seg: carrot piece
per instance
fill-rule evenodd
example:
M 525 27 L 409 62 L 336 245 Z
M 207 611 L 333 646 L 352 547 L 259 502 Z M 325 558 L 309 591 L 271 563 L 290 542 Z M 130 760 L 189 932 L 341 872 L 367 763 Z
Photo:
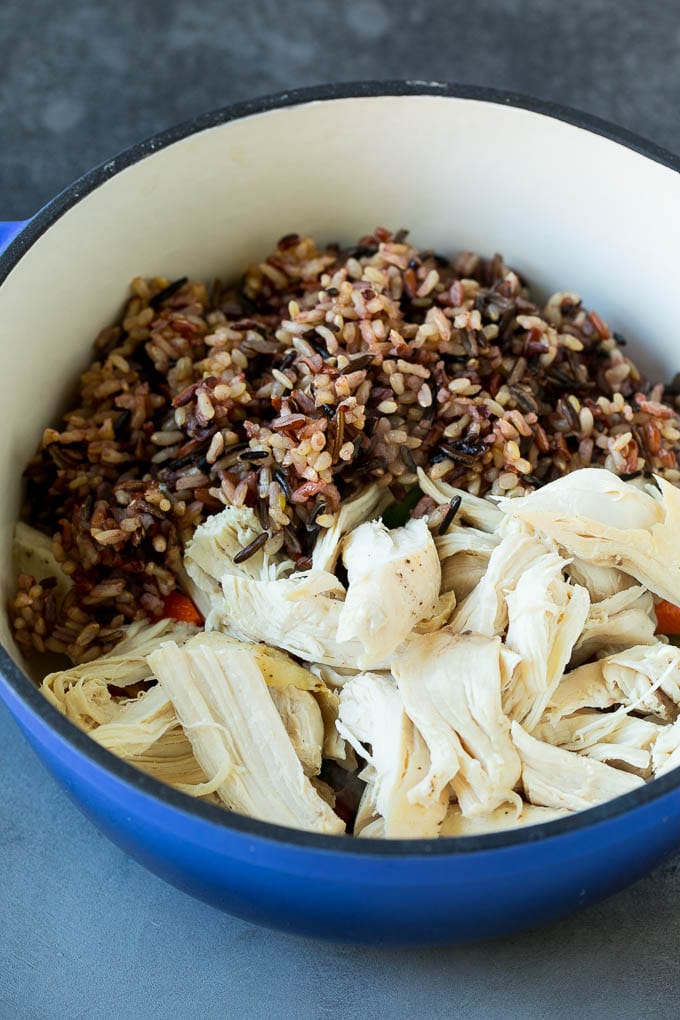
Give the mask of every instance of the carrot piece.
M 168 618 L 201 626 L 203 622 L 202 616 L 190 598 L 184 594 L 178 591 L 173 591 L 166 599 L 164 605 L 164 616 Z
M 655 610 L 657 621 L 657 633 L 665 635 L 680 635 L 680 607 L 676 606 L 665 600 L 656 603 Z

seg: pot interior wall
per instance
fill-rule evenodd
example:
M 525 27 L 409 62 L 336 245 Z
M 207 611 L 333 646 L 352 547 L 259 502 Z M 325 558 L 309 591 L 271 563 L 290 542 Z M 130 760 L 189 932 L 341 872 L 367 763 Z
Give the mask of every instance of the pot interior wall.
M 533 112 L 483 101 L 434 96 L 390 96 L 309 103 L 253 116 L 199 132 L 149 155 L 108 180 L 71 207 L 37 240 L 0 287 L 0 306 L 5 370 L 0 378 L 4 425 L 0 437 L 0 598 L 3 610 L 13 582 L 9 553 L 12 526 L 19 504 L 20 474 L 46 424 L 53 422 L 88 357 L 93 336 L 119 312 L 129 279 L 137 274 L 228 278 L 268 251 L 279 236 L 292 231 L 313 233 L 319 240 L 349 241 L 379 225 L 410 228 L 415 243 L 448 252 L 469 248 L 489 254 L 499 251 L 545 295 L 555 289 L 575 290 L 631 342 L 633 352 L 652 375 L 672 374 L 678 366 L 675 345 L 676 238 L 680 235 L 680 179 L 675 172 L 603 137 Z M 0 624 L 2 641 L 12 648 L 4 614 Z

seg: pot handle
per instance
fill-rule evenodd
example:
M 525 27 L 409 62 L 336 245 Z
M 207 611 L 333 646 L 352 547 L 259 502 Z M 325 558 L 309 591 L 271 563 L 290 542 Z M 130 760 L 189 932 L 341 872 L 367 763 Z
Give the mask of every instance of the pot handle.
M 26 226 L 29 221 L 14 221 L 4 222 L 0 221 L 0 254 L 4 250 L 21 230 Z

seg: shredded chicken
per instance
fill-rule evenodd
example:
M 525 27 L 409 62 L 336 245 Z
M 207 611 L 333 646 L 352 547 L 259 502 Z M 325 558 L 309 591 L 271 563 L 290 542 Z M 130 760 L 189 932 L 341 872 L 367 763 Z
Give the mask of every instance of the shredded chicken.
M 665 728 L 657 721 L 630 716 L 624 708 L 613 712 L 602 712 L 583 710 L 571 716 L 562 718 L 554 725 L 546 718 L 539 724 L 533 735 L 546 742 L 587 756 L 603 762 L 622 763 L 644 775 L 648 775 L 651 769 L 651 752 L 658 737 Z
M 537 558 L 520 576 L 513 590 L 507 592 L 506 598 L 509 621 L 506 640 L 507 647 L 516 652 L 520 660 L 511 683 L 504 696 L 504 708 L 508 715 L 523 724 L 530 733 L 539 720 L 562 676 L 587 618 L 590 601 L 586 589 L 569 583 L 563 578 L 564 560 L 553 551 Z
M 372 484 L 343 503 L 330 526 L 322 531 L 314 547 L 312 558 L 313 570 L 333 571 L 340 552 L 342 539 L 359 526 L 378 517 L 390 501 L 389 491 Z
M 221 512 L 209 517 L 196 530 L 185 551 L 185 565 L 189 573 L 197 572 L 196 583 L 205 573 L 218 589 L 221 577 L 227 572 L 260 580 L 274 580 L 291 572 L 294 566 L 292 561 L 269 556 L 263 547 L 256 551 L 243 562 L 235 562 L 236 555 L 262 533 L 262 528 L 254 511 L 247 507 L 226 506 Z
M 488 557 L 475 553 L 467 553 L 463 552 L 450 557 L 442 562 L 442 590 L 446 592 L 453 591 L 458 606 L 473 590 L 477 586 L 488 569 Z
M 609 678 L 603 671 L 603 660 L 585 664 L 564 674 L 552 696 L 545 714 L 553 722 L 586 708 L 608 709 L 621 703 L 623 695 L 613 678 Z
M 566 568 L 566 572 L 574 583 L 579 584 L 587 589 L 592 603 L 596 603 L 608 598 L 635 584 L 634 579 L 616 568 L 599 566 L 573 556 Z
M 598 566 L 619 568 L 655 594 L 676 604 L 680 603 L 680 545 L 677 540 L 680 523 L 680 490 L 660 477 L 655 479 L 660 491 L 655 496 L 623 481 L 613 474 L 602 469 L 589 468 L 574 472 L 521 499 L 502 500 L 502 509 L 508 515 L 520 519 L 551 538 L 573 555 Z
M 441 480 L 433 481 L 422 469 L 418 467 L 418 483 L 423 493 L 429 496 L 438 504 L 448 503 L 455 498 L 460 497 L 461 502 L 457 517 L 483 531 L 494 532 L 499 526 L 502 520 L 502 514 L 492 502 L 474 495 L 464 490 L 453 487 Z
M 226 506 L 221 512 L 210 517 L 197 528 L 185 551 L 184 567 L 190 582 L 190 594 L 207 620 L 215 609 L 219 613 L 221 606 L 220 579 L 227 573 L 256 580 L 275 580 L 290 573 L 295 565 L 291 561 L 269 556 L 262 547 L 241 563 L 235 562 L 234 557 L 262 534 L 262 528 L 253 510 L 247 507 Z
M 585 624 L 574 648 L 571 664 L 578 665 L 595 656 L 602 656 L 631 646 L 657 643 L 653 596 L 641 586 L 632 586 L 591 605 Z
M 223 595 L 220 611 L 206 622 L 213 628 L 230 633 L 241 640 L 265 642 L 279 647 L 305 660 L 342 668 L 356 668 L 357 663 L 365 657 L 364 646 L 357 640 L 338 641 L 337 631 L 345 593 L 343 586 L 334 575 L 319 570 L 273 581 L 258 581 L 226 573 L 221 580 Z M 372 666 L 383 665 L 377 660 Z
M 153 674 L 148 664 L 148 656 L 161 640 L 172 639 L 181 644 L 197 631 L 194 626 L 162 620 L 154 624 L 136 622 L 129 625 L 124 638 L 112 652 L 93 661 L 48 674 L 41 685 L 41 690 L 47 699 L 81 729 L 89 732 L 96 726 L 111 722 L 120 714 L 121 706 L 111 692 L 110 687 L 122 689 L 148 681 Z
M 334 667 L 327 664 L 309 662 L 308 666 L 311 672 L 320 679 L 331 689 L 337 689 L 341 688 L 353 678 L 363 672 L 356 668 L 352 668 Z
M 663 520 L 663 511 L 659 503 L 645 491 L 626 482 L 613 473 L 601 468 L 586 468 L 567 474 L 526 496 L 516 499 L 500 499 L 499 506 L 506 515 L 520 517 L 532 524 L 540 514 L 541 520 L 554 516 L 556 530 L 560 530 L 561 522 L 574 518 L 609 526 L 617 530 L 647 530 Z M 592 558 L 587 556 L 583 560 L 590 564 Z
M 463 553 L 475 554 L 487 561 L 493 551 L 498 545 L 501 537 L 496 533 L 490 533 L 471 527 L 461 526 L 453 523 L 443 535 L 436 536 L 435 543 L 441 561 Z
M 431 790 L 427 796 L 414 796 L 414 792 L 430 769 L 430 760 L 426 744 L 404 710 L 402 699 L 393 681 L 380 675 L 360 674 L 344 686 L 340 696 L 339 731 L 361 756 L 367 760 L 367 765 L 360 775 L 367 785 L 358 813 L 354 831 L 356 835 L 393 838 L 436 837 L 449 800 L 444 791 Z
M 344 541 L 343 561 L 347 571 L 349 586 L 338 620 L 337 637 L 339 641 L 359 641 L 365 650 L 358 660 L 359 667 L 387 660 L 408 636 L 416 624 L 433 616 L 437 607 L 441 581 L 441 567 L 434 542 L 424 519 L 411 519 L 405 527 L 388 530 L 379 520 L 359 525 Z
M 203 799 L 218 806 L 224 806 L 216 794 L 216 780 L 208 780 L 194 756 L 192 747 L 180 725 L 166 733 L 163 737 L 148 748 L 144 753 L 128 760 L 134 767 L 190 796 Z
M 175 642 L 166 642 L 150 655 L 149 661 L 160 684 L 172 701 L 178 718 L 192 746 L 196 759 L 207 776 L 215 781 L 217 794 L 227 807 L 238 812 L 286 826 L 331 833 L 344 832 L 344 824 L 319 795 L 304 772 L 254 656 L 213 634 L 199 634 L 180 648 Z
M 465 816 L 456 805 L 451 805 L 440 830 L 440 836 L 457 837 L 483 834 L 514 829 L 531 825 L 540 824 L 565 816 L 570 812 L 562 809 L 542 807 L 523 802 L 518 814 L 516 806 L 504 805 L 484 815 L 469 817 Z
M 652 765 L 655 776 L 663 775 L 672 769 L 680 766 L 680 719 L 673 724 L 663 727 L 652 748 Z
M 644 782 L 640 777 L 537 739 L 528 734 L 518 723 L 512 722 L 512 740 L 520 755 L 522 780 L 526 797 L 532 804 L 571 811 L 583 810 L 638 788 Z
M 453 629 L 459 633 L 469 631 L 490 637 L 504 634 L 508 624 L 507 594 L 513 590 L 524 573 L 536 560 L 552 549 L 547 543 L 520 524 L 511 521 L 504 524 L 500 543 L 491 554 L 486 571 L 480 581 L 458 608 L 452 623 Z
M 323 746 L 325 737 L 324 722 L 319 705 L 314 696 L 307 691 L 289 686 L 283 689 L 270 688 L 270 695 L 283 722 L 294 749 L 306 775 L 310 776 L 318 775 L 321 770 Z
M 113 719 L 94 728 L 91 733 L 92 737 L 102 746 L 128 760 L 142 755 L 154 744 L 161 739 L 167 731 L 178 725 L 173 705 L 166 693 L 160 686 L 156 685 L 136 698 L 122 703 Z
M 607 709 L 617 705 L 628 710 L 653 715 L 664 721 L 675 721 L 680 707 L 680 649 L 658 641 L 655 645 L 636 646 L 616 653 L 593 663 L 588 663 L 566 674 L 554 694 L 545 714 L 553 723 L 584 708 Z
M 134 700 L 123 703 L 115 719 L 92 730 L 91 737 L 101 745 L 147 774 L 190 795 L 215 802 L 215 783 L 208 780 L 194 756 L 192 748 L 175 715 L 174 707 L 163 689 L 157 685 Z
M 622 693 L 622 704 L 630 710 L 634 709 L 652 714 L 673 722 L 677 716 L 680 703 L 680 649 L 671 645 L 658 643 L 650 646 L 637 646 L 617 653 L 602 660 L 602 670 L 607 686 L 615 684 Z
M 413 629 L 415 634 L 431 633 L 441 629 L 449 623 L 457 604 L 455 594 L 452 590 L 439 596 L 433 614 L 417 623 Z
M 418 473 L 422 491 L 441 506 L 461 496 L 456 516 L 439 535 L 434 519 L 413 518 L 403 527 L 388 529 L 379 517 L 390 497 L 373 484 L 345 502 L 316 542 L 310 571 L 296 572 L 292 561 L 268 554 L 259 520 L 252 509 L 228 507 L 197 528 L 185 554 L 186 587 L 206 618 L 205 630 L 168 620 L 129 624 L 114 651 L 92 662 L 49 674 L 41 686 L 47 699 L 102 746 L 157 779 L 191 795 L 281 825 L 332 834 L 345 831 L 334 809 L 336 797 L 355 796 L 354 834 L 364 838 L 463 836 L 544 823 L 620 795 L 680 765 L 680 649 L 656 635 L 655 595 L 680 604 L 680 491 L 659 479 L 658 487 L 628 483 L 602 469 L 588 469 L 562 478 L 525 497 L 499 500 L 500 507 Z M 72 586 L 44 536 L 19 524 L 13 545 L 18 567 L 37 577 L 57 576 L 60 599 Z
M 484 814 L 507 802 L 520 804 L 514 788 L 519 776 L 519 759 L 510 739 L 508 720 L 501 706 L 501 665 L 502 647 L 499 639 L 473 635 L 458 635 L 447 629 L 436 633 L 412 638 L 404 651 L 395 658 L 393 668 L 407 713 L 423 735 L 430 751 L 431 767 L 411 796 L 425 803 L 433 796 L 438 796 L 450 782 L 464 815 Z
M 461 602 L 479 582 L 486 571 L 491 554 L 500 542 L 500 535 L 490 534 L 472 527 L 464 527 L 453 523 L 444 534 L 435 538 L 435 542 L 441 563 L 442 575 L 441 592 L 454 592 L 457 602 Z

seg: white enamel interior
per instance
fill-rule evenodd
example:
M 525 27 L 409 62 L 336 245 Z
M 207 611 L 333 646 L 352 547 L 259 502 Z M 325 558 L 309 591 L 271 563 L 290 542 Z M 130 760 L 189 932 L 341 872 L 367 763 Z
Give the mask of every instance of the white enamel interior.
M 409 228 L 416 243 L 448 252 L 469 248 L 491 254 L 498 250 L 543 293 L 556 289 L 576 290 L 614 327 L 629 336 L 642 362 L 653 373 L 672 374 L 680 365 L 677 343 L 677 240 L 680 235 L 680 175 L 618 144 L 558 120 L 510 106 L 439 96 L 393 96 L 315 102 L 260 114 L 203 131 L 152 154 L 107 181 L 65 213 L 28 251 L 0 288 L 3 365 L 0 382 L 3 425 L 0 436 L 0 598 L 3 613 L 12 579 L 9 558 L 11 529 L 18 510 L 20 474 L 45 425 L 53 421 L 80 370 L 89 359 L 92 337 L 118 313 L 129 279 L 136 274 L 227 278 L 267 251 L 279 236 L 292 231 L 313 233 L 319 240 L 349 241 L 379 225 Z M 12 648 L 4 616 L 0 621 L 2 641 Z

